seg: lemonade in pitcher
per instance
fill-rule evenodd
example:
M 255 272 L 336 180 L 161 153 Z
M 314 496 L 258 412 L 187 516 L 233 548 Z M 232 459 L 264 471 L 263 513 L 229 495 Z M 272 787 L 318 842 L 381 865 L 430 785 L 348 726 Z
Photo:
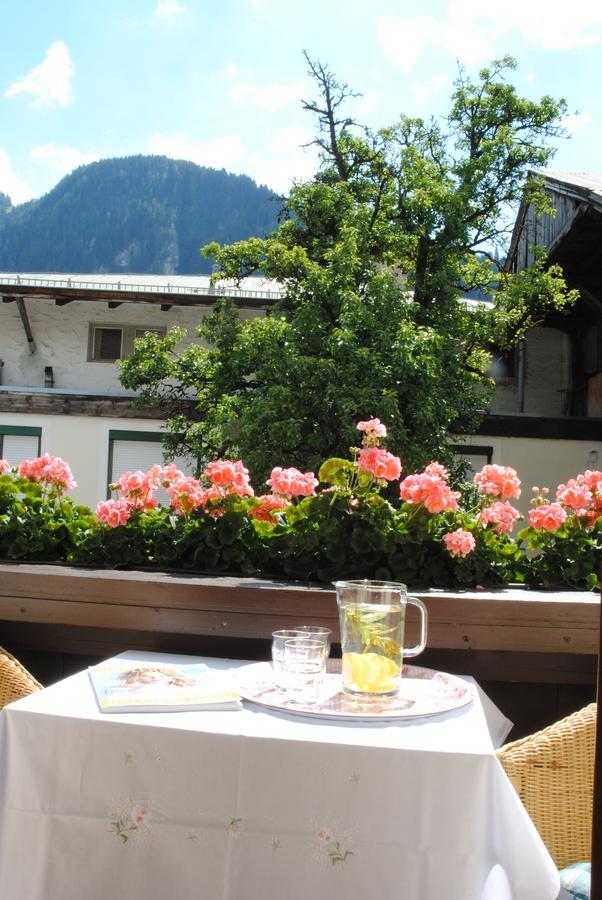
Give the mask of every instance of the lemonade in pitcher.
M 370 604 L 343 603 L 340 608 L 343 683 L 346 692 L 363 696 L 367 694 L 390 696 L 398 692 L 402 658 L 403 613 L 399 603 L 387 606 Z
M 336 582 L 342 654 L 342 679 L 344 693 L 365 699 L 393 697 L 399 692 L 402 666 L 404 656 L 413 656 L 422 651 L 426 642 L 426 609 L 419 599 L 407 596 L 405 585 L 396 582 L 363 581 Z M 415 647 L 403 649 L 405 614 L 408 602 L 418 607 L 421 614 L 420 642 Z

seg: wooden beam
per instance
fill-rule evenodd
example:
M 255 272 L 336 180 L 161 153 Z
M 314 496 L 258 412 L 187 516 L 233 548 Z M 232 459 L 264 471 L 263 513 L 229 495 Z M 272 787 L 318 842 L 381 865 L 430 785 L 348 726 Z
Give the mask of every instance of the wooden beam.
M 33 355 L 36 351 L 36 346 L 28 316 L 27 310 L 25 306 L 25 300 L 21 297 L 17 297 L 16 300 L 17 306 L 29 346 L 30 353 Z
M 0 412 L 25 413 L 52 415 L 74 415 L 162 420 L 166 418 L 165 410 L 154 407 L 134 408 L 133 399 L 128 397 L 90 396 L 74 394 L 29 392 L 6 389 L 0 392 Z
M 168 291 L 155 291 L 94 288 L 77 288 L 45 286 L 19 285 L 18 289 L 20 296 L 41 299 L 69 298 L 75 300 L 105 303 L 110 302 L 133 303 L 141 303 L 157 305 L 167 304 L 188 307 L 212 307 L 220 296 L 227 296 L 227 294 L 217 294 L 215 290 L 204 292 L 199 289 L 198 293 L 178 294 L 176 287 Z M 277 297 L 248 297 L 236 295 L 233 298 L 234 305 L 238 308 L 264 309 L 269 307 Z M 0 293 L 5 292 L 10 296 L 15 289 L 14 285 L 2 284 L 0 280 Z

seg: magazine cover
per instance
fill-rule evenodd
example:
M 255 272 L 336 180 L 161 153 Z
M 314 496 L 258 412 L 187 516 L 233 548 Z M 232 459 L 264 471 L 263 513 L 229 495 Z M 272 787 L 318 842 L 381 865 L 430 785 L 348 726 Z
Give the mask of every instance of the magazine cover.
M 89 673 L 101 712 L 120 712 L 241 709 L 242 705 L 235 679 L 230 672 L 212 670 L 203 663 L 182 665 L 163 663 L 138 662 L 134 660 L 116 659 L 89 668 Z

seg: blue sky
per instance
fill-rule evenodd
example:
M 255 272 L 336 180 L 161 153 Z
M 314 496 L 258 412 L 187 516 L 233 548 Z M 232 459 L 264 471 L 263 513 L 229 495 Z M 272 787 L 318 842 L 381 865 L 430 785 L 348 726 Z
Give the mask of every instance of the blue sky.
M 571 112 L 565 123 L 571 139 L 561 142 L 552 169 L 602 170 L 602 4 L 597 0 L 508 0 L 492 3 L 487 0 L 373 0 L 222 0 L 221 5 L 203 0 L 24 0 L 17 4 L 1 0 L 2 50 L 0 57 L 0 188 L 19 203 L 47 192 L 72 168 L 95 159 L 141 153 L 158 153 L 247 174 L 277 190 L 285 190 L 293 178 L 308 178 L 315 169 L 315 156 L 299 147 L 312 137 L 312 120 L 301 108 L 301 98 L 313 96 L 302 50 L 328 64 L 339 78 L 364 94 L 351 109 L 357 118 L 374 126 L 392 124 L 400 112 L 423 116 L 444 114 L 459 61 L 470 71 L 507 52 L 515 56 L 520 64 L 512 79 L 524 95 L 566 97 Z

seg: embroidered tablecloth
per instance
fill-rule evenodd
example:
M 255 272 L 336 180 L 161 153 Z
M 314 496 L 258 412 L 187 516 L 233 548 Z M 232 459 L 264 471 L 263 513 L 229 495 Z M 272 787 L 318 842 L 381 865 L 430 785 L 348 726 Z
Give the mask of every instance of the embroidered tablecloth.
M 39 900 L 365 900 L 554 900 L 559 889 L 556 869 L 493 753 L 492 733 L 503 739 L 506 721 L 477 688 L 471 706 L 431 718 L 373 725 L 306 719 L 245 704 L 243 711 L 117 714 L 99 713 L 88 676 L 84 671 L 8 707 L 0 715 L 0 897 Z M 189 657 L 129 653 L 130 658 L 190 662 Z M 237 667 L 233 661 L 204 660 L 217 667 Z

